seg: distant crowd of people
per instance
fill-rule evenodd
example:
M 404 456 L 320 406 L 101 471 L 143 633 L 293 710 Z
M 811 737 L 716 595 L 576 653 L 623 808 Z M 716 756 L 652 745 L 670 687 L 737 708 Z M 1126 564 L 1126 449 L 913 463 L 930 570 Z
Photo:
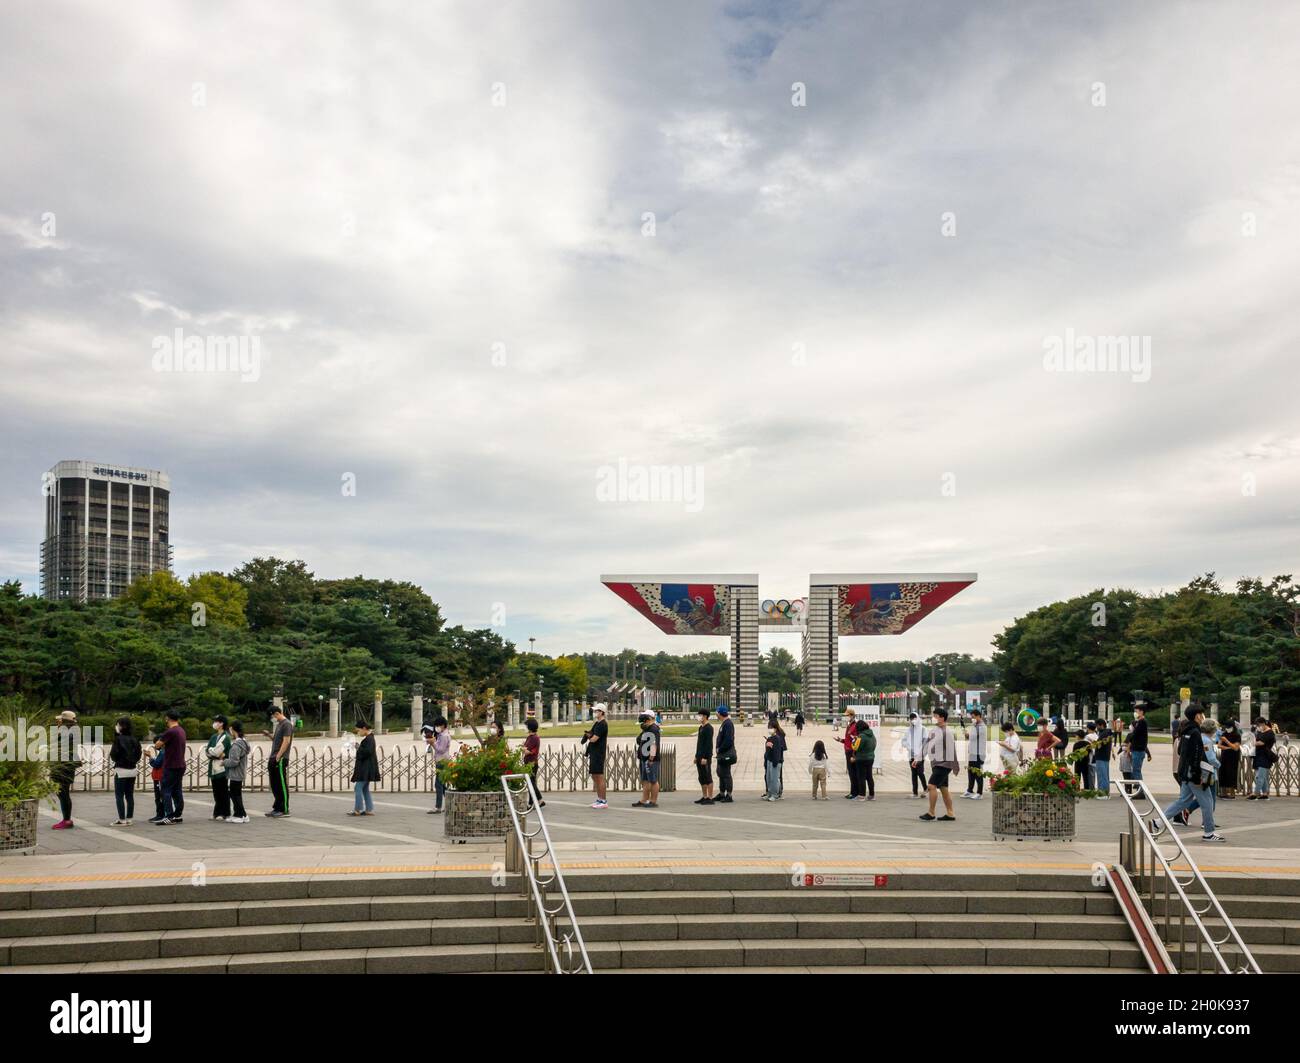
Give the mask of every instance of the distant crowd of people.
M 1269 772 L 1276 760 L 1277 730 L 1262 717 L 1243 730 L 1230 718 L 1222 727 L 1196 705 L 1188 707 L 1175 735 L 1174 774 L 1181 791 L 1165 815 L 1186 826 L 1191 810 L 1201 808 L 1204 841 L 1224 841 L 1215 829 L 1214 810 L 1218 799 L 1234 800 L 1242 776 L 1247 800 L 1269 799 Z M 1113 758 L 1124 780 L 1141 780 L 1151 749 L 1144 708 L 1138 705 L 1130 729 L 1122 719 L 1089 721 L 1070 732 L 1061 717 L 1039 718 L 1032 756 L 1068 762 L 1084 788 L 1108 800 Z M 176 711 L 167 712 L 165 729 L 151 740 L 147 754 L 128 717 L 118 719 L 109 756 L 115 775 L 116 828 L 133 826 L 136 782 L 142 757 L 148 756 L 155 812 L 148 822 L 165 827 L 183 823 L 187 737 Z M 950 780 L 961 773 L 957 742 L 944 708 L 935 708 L 929 729 L 913 711 L 900 743 L 909 767 L 912 799 L 929 799 L 922 821 L 955 822 Z M 204 751 L 213 804 L 211 819 L 239 824 L 250 823 L 242 796 L 251 751 L 241 723 L 216 715 Z M 701 795 L 694 803 L 702 806 L 733 803 L 736 737 L 729 707 L 698 711 L 694 758 Z M 982 800 L 986 775 L 1014 771 L 1025 764 L 1025 745 L 1011 720 L 1004 723 L 995 741 L 980 709 L 971 711 L 966 756 L 968 778 L 963 799 Z M 849 800 L 874 801 L 877 734 L 870 721 L 847 708 L 842 735 L 836 722 L 833 741 L 841 745 Z M 642 794 L 632 807 L 658 808 L 662 731 L 655 713 L 643 710 L 634 746 Z M 267 771 L 273 800 L 267 818 L 289 817 L 288 763 L 293 741 L 293 726 L 282 710 L 273 710 Z M 355 804 L 347 816 L 373 816 L 372 786 L 381 781 L 378 751 L 369 723 L 357 721 L 352 777 Z M 608 809 L 605 769 L 609 731 L 604 705 L 595 705 L 593 721 L 581 738 L 594 791 L 593 810 Z M 783 801 L 787 737 L 778 714 L 770 714 L 764 739 L 762 801 Z M 448 721 L 440 716 L 420 732 L 435 766 L 435 816 L 443 811 L 447 789 L 440 772 L 452 758 Z M 828 789 L 838 771 L 824 741 L 817 740 L 806 760 L 811 800 L 829 800 Z M 72 782 L 79 764 L 75 757 L 57 762 L 53 770 L 62 815 L 53 830 L 72 829 Z M 522 759 L 542 806 L 538 721 L 527 719 Z M 486 743 L 507 742 L 502 722 L 491 722 Z M 75 729 L 76 713 L 64 712 L 59 718 L 60 729 Z M 801 735 L 806 719 L 797 712 L 792 723 Z

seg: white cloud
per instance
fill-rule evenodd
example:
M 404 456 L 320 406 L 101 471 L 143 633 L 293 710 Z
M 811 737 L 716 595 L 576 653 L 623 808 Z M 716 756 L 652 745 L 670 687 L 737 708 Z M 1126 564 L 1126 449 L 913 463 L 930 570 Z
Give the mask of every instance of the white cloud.
M 340 6 L 302 12 L 250 4 L 81 5 L 0 13 L 0 143 L 23 145 L 0 163 L 0 369 L 6 378 L 5 490 L 21 492 L 57 459 L 91 455 L 168 469 L 175 485 L 174 531 L 182 566 L 229 568 L 257 552 L 301 555 L 321 575 L 368 574 L 416 579 L 459 621 L 485 623 L 492 602 L 506 602 L 510 635 L 554 648 L 711 648 L 661 636 L 594 581 L 602 570 L 760 571 L 766 593 L 797 596 L 808 571 L 975 569 L 982 580 L 902 639 L 846 642 L 845 655 L 920 656 L 939 649 L 986 652 L 989 636 L 1037 602 L 1106 584 L 1170 588 L 1201 571 L 1268 576 L 1293 567 L 1300 460 L 1294 437 L 1299 109 L 1295 12 L 1221 4 L 1188 21 L 1166 3 L 1094 13 L 1075 23 L 1050 4 L 971 10 L 905 4 L 866 16 L 849 5 L 655 5 L 453 5 L 375 12 Z M 265 362 L 258 382 L 150 371 L 151 338 L 177 325 L 261 334 Z M 1153 379 L 1042 372 L 1042 338 L 1064 331 L 1152 337 Z M 596 502 L 594 471 L 618 462 L 703 466 L 704 509 Z M 35 503 L 0 514 L 0 576 L 33 580 L 42 509 Z M 339 496 L 341 472 L 357 473 L 357 497 Z M 1258 471 L 1258 495 L 1242 497 L 1239 475 Z M 794 80 L 808 84 L 808 107 L 790 106 Z M 1107 107 L 1090 105 L 1092 82 L 1107 83 Z M 58 217 L 57 239 L 40 236 L 46 211 Z M 957 236 L 940 234 L 943 213 L 956 213 Z

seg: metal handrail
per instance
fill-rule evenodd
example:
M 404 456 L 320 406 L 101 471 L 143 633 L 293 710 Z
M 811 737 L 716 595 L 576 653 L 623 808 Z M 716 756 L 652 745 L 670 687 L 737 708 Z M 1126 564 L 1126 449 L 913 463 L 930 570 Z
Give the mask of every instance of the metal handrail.
M 562 974 L 592 974 L 593 970 L 578 923 L 540 806 L 540 796 L 529 773 L 502 775 L 501 780 L 512 822 L 522 864 L 520 871 L 527 900 L 538 931 L 538 946 L 543 948 L 548 972 Z M 554 907 L 547 907 L 547 890 L 557 886 L 560 895 Z M 551 857 L 552 873 L 548 878 L 542 879 L 541 861 Z M 527 826 L 527 815 L 536 812 L 538 826 L 530 831 Z M 539 835 L 544 845 L 543 851 L 534 854 L 532 844 Z M 563 913 L 569 927 L 561 933 L 556 919 Z M 529 800 L 529 805 L 521 813 L 516 799 L 522 795 Z M 521 789 L 511 786 L 516 781 L 522 784 Z
M 1151 915 L 1155 915 L 1157 861 L 1163 882 L 1163 901 L 1164 945 L 1174 949 L 1170 895 L 1170 886 L 1181 903 L 1177 946 L 1178 970 L 1184 973 L 1187 963 L 1187 920 L 1189 915 L 1196 931 L 1195 946 L 1196 973 L 1204 973 L 1204 950 L 1208 949 L 1216 973 L 1241 974 L 1262 973 L 1252 954 L 1145 782 L 1141 780 L 1122 779 L 1110 781 L 1129 808 L 1130 834 L 1121 837 L 1121 865 L 1131 874 L 1136 872 L 1139 881 L 1138 892 L 1140 897 L 1145 883 Z M 1180 857 L 1188 866 L 1189 874 L 1185 881 L 1179 879 L 1170 859 L 1160 849 L 1157 843 L 1164 838 L 1171 839 L 1177 850 L 1174 860 Z M 1241 955 L 1240 964 L 1234 968 L 1220 950 L 1230 942 Z M 1202 915 L 1220 920 L 1224 928 L 1223 936 L 1217 939 L 1202 919 Z M 1187 892 L 1192 887 L 1205 901 L 1199 908 Z M 1134 795 L 1145 799 L 1148 807 L 1143 812 L 1135 802 Z

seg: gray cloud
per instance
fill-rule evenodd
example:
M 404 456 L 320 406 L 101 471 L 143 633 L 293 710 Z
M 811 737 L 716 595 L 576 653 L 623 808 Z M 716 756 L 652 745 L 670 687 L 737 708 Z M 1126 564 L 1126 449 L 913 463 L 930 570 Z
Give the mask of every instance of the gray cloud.
M 48 5 L 0 12 L 0 142 L 21 147 L 0 161 L 0 365 L 6 384 L 2 487 L 17 503 L 0 512 L 0 576 L 35 585 L 42 471 L 63 457 L 160 466 L 172 473 L 178 569 L 228 568 L 257 553 L 301 554 L 320 575 L 371 574 L 419 581 L 457 622 L 484 623 L 502 601 L 511 638 L 539 637 L 539 649 L 712 647 L 663 637 L 594 581 L 600 571 L 760 571 L 766 594 L 799 595 L 808 571 L 979 570 L 981 581 L 901 640 L 846 642 L 845 656 L 980 652 L 1007 620 L 1046 599 L 1105 585 L 1172 588 L 1202 570 L 1267 576 L 1294 567 L 1300 452 L 1295 445 L 1300 99 L 1293 61 L 1300 15 L 1277 6 L 1146 4 L 1137 9 L 1007 5 L 772 3 L 566 4 L 364 9 L 340 3 L 298 12 L 248 4 Z M 263 340 L 259 381 L 152 371 L 151 343 L 180 324 L 198 333 L 252 331 Z M 1151 336 L 1152 379 L 1043 371 L 1044 337 L 1076 334 Z M 597 501 L 597 470 L 618 462 L 701 466 L 704 508 Z M 341 473 L 357 474 L 357 497 L 340 495 Z M 792 82 L 807 85 L 807 107 L 791 107 Z

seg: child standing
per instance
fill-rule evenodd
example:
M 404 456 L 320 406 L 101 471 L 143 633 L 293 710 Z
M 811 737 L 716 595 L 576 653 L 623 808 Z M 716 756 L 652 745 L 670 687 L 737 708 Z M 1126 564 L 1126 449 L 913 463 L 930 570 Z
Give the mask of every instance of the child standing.
M 816 802 L 820 790 L 820 800 L 828 800 L 827 787 L 831 774 L 831 762 L 823 741 L 817 740 L 809 757 L 807 767 L 812 780 L 812 799 Z

